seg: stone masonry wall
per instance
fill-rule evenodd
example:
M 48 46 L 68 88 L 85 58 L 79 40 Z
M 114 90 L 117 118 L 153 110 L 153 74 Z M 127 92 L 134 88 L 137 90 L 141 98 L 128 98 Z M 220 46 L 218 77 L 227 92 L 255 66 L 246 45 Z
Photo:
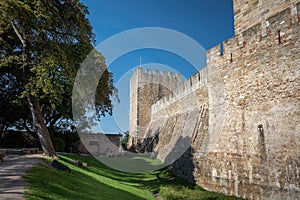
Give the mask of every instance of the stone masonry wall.
M 130 81 L 130 121 L 129 140 L 128 145 L 129 149 L 134 143 L 136 145 L 138 142 L 138 138 L 141 138 L 144 134 L 148 125 L 149 125 L 151 117 L 151 105 L 158 101 L 163 97 L 173 93 L 171 91 L 175 90 L 176 87 L 181 84 L 181 75 L 177 74 L 173 75 L 170 71 L 167 75 L 165 71 L 158 72 L 158 70 L 154 70 L 152 73 L 150 69 L 146 69 L 144 73 L 142 68 L 138 68 L 134 73 Z
M 292 4 L 294 9 L 296 4 L 299 0 L 234 0 L 234 17 L 235 31 L 236 35 L 237 35 L 250 28 L 258 23 L 260 23 L 262 27 L 267 27 L 269 23 L 265 20 L 272 16 L 281 11 L 288 8 L 289 8 Z M 292 12 L 296 12 L 296 10 L 292 10 L 294 11 Z M 262 28 L 261 31 L 265 31 Z M 265 34 L 265 32 L 262 33 Z
M 262 35 L 264 27 L 258 24 L 225 42 L 224 47 L 225 51 L 224 55 L 220 56 L 219 47 L 212 48 L 208 53 L 208 76 L 209 108 L 208 151 L 204 153 L 201 147 L 192 144 L 195 170 L 194 175 L 196 183 L 208 189 L 251 199 L 300 199 L 300 135 L 300 128 L 299 124 L 300 118 L 300 86 L 299 82 L 300 72 L 299 47 L 300 43 L 299 30 L 299 16 L 291 11 L 295 8 L 288 8 L 267 19 L 269 26 L 265 28 L 266 35 Z
M 141 140 L 146 151 L 155 151 L 159 159 L 166 162 L 174 153 L 174 149 L 180 140 L 188 140 L 192 146 L 184 152 L 175 151 L 184 155 L 169 167 L 176 174 L 207 189 L 250 199 L 300 199 L 300 72 L 300 0 L 272 1 L 279 4 L 272 5 L 267 1 L 249 1 L 243 0 L 235 3 L 235 27 L 238 34 L 223 43 L 224 53 L 220 54 L 220 46 L 214 47 L 207 52 L 207 66 L 182 84 L 177 84 L 175 90 L 173 86 L 171 95 L 167 95 L 158 101 L 157 97 L 148 97 L 157 93 L 138 92 L 137 98 L 150 98 L 152 103 L 142 103 L 139 112 L 146 108 L 142 114 L 137 116 L 137 121 L 146 115 L 147 117 Z M 139 82 L 137 87 L 147 90 L 152 88 L 140 87 Z M 258 22 L 253 19 L 256 14 Z M 149 142 L 148 137 L 155 138 Z

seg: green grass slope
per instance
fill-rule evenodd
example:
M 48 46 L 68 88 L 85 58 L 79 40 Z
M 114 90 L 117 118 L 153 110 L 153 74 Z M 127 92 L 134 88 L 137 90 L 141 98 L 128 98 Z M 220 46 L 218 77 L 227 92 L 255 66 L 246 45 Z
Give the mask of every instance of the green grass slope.
M 153 193 L 159 193 L 165 200 L 186 199 L 237 199 L 239 198 L 226 196 L 217 193 L 206 191 L 199 187 L 193 188 L 182 180 L 172 176 L 169 170 L 165 169 L 144 173 L 130 173 L 118 171 L 110 168 L 106 166 L 91 156 L 81 156 L 80 155 L 59 155 L 60 161 L 72 169 L 72 173 L 57 170 L 44 165 L 40 165 L 34 168 L 23 177 L 27 183 L 25 198 L 28 200 L 49 199 L 58 200 L 80 200 L 84 199 L 107 200 L 137 200 L 156 199 Z M 80 167 L 73 165 L 74 157 L 89 164 L 89 167 Z

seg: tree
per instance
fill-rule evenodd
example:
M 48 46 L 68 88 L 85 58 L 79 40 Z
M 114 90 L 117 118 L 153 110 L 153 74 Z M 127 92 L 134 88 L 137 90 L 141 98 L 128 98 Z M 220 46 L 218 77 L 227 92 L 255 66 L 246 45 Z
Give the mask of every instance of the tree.
M 76 73 L 85 57 L 93 48 L 94 37 L 89 20 L 85 17 L 88 13 L 87 7 L 77 0 L 0 0 L 0 47 L 0 63 L 1 75 L 9 74 L 11 78 L 12 86 L 18 93 L 16 100 L 19 101 L 19 106 L 26 101 L 30 111 L 33 123 L 32 124 L 38 135 L 44 153 L 50 156 L 55 156 L 55 150 L 47 127 L 53 126 L 59 118 L 71 118 L 71 92 Z M 112 74 L 106 70 L 99 82 L 104 88 L 108 88 L 108 90 L 99 91 L 103 99 L 99 100 L 97 106 L 99 115 L 104 115 L 106 111 L 111 114 L 112 106 L 109 96 L 112 94 Z M 5 87 L 4 91 L 8 91 Z
M 124 150 L 128 150 L 127 147 L 129 135 L 129 131 L 125 131 L 127 132 L 123 132 L 121 141 L 121 145 L 123 149 Z

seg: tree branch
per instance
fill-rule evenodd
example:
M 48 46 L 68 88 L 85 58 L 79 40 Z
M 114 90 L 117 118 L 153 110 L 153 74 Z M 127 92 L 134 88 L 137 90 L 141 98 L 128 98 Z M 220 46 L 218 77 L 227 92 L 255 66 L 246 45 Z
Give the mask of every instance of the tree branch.
M 25 121 L 24 119 L 22 124 L 25 129 L 28 133 L 34 133 L 34 131 L 30 129 L 27 125 L 26 120 Z
M 4 73 L 4 74 L 16 87 L 20 89 L 21 87 L 17 81 L 16 79 L 16 81 L 11 78 L 8 73 Z
M 14 30 L 21 42 L 23 46 L 23 48 L 26 48 L 26 41 L 24 40 L 19 32 L 15 26 L 12 20 L 11 23 Z

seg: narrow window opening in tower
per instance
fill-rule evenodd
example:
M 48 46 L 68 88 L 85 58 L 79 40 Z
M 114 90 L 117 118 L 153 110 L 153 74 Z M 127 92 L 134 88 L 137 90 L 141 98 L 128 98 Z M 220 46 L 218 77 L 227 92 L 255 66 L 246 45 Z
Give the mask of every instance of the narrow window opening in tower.
M 265 139 L 264 129 L 262 124 L 259 124 L 258 127 L 258 134 L 259 132 L 258 141 L 258 147 L 262 163 L 263 162 L 265 162 L 267 158 L 266 144 Z
M 224 48 L 223 43 L 220 43 L 220 56 L 223 56 L 224 54 Z
M 159 84 L 158 87 L 158 99 L 159 101 L 162 97 L 162 93 L 161 91 L 162 87 L 161 89 L 161 84 Z
M 278 44 L 281 44 L 281 33 L 279 29 L 278 32 Z
M 230 56 L 231 56 L 230 61 L 232 64 L 233 60 L 233 53 L 231 53 Z

